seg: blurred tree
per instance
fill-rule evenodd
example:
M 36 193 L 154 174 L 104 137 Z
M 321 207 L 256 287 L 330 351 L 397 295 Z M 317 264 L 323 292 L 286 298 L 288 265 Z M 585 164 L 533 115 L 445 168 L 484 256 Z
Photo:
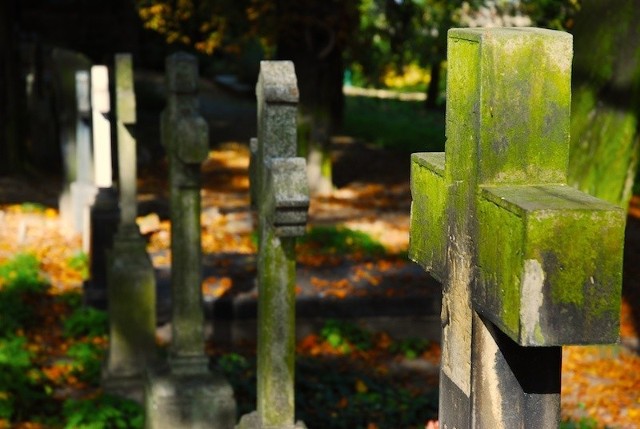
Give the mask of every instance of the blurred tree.
M 25 106 L 21 104 L 20 89 L 24 86 L 20 84 L 20 64 L 18 52 L 19 45 L 17 35 L 18 8 L 16 0 L 2 0 L 0 4 L 0 137 L 0 174 L 9 174 L 23 171 L 25 166 L 24 160 L 25 152 L 22 126 L 23 122 L 21 113 Z
M 300 94 L 298 138 L 300 154 L 307 156 L 310 187 L 312 193 L 328 193 L 332 188 L 332 179 L 330 149 L 330 138 L 342 125 L 344 99 L 342 89 L 344 69 L 343 54 L 352 38 L 358 22 L 357 0 L 299 0 L 295 1 L 281 0 L 276 2 L 276 56 L 280 59 L 288 59 L 294 61 Z
M 574 37 L 570 172 L 570 184 L 594 195 L 626 208 L 631 194 L 637 167 L 640 123 L 640 10 L 636 0 L 611 0 L 604 2 L 597 0 L 582 0 L 580 12 L 575 16 Z
M 343 71 L 343 52 L 350 41 L 358 19 L 357 0 L 299 0 L 295 1 L 281 0 L 276 1 L 264 0 L 137 0 L 144 25 L 165 35 L 167 42 L 180 42 L 207 54 L 219 52 L 229 55 L 235 55 L 237 62 L 257 77 L 258 60 L 263 57 L 292 60 L 295 65 L 300 93 L 299 131 L 298 136 L 300 152 L 308 158 L 311 192 L 328 192 L 331 188 L 331 163 L 329 155 L 330 136 L 341 127 L 344 100 L 342 93 Z M 247 70 L 237 70 L 241 74 Z M 248 61 L 242 60 L 249 55 Z
M 427 90 L 426 107 L 436 107 L 442 64 L 446 57 L 447 29 L 459 24 L 462 0 L 362 0 L 360 7 L 360 28 L 349 51 L 349 58 L 352 66 L 361 74 L 360 79 L 367 85 L 379 85 L 389 66 L 393 66 L 400 75 L 406 65 L 414 64 L 431 69 L 431 77 Z M 474 5 L 478 2 L 474 0 L 470 3 Z

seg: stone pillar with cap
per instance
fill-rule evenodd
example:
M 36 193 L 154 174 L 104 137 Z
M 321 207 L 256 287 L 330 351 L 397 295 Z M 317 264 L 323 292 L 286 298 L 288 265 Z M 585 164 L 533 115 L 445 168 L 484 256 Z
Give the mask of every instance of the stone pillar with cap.
M 167 105 L 161 116 L 161 139 L 168 155 L 170 170 L 171 238 L 172 261 L 171 272 L 172 294 L 172 334 L 167 366 L 158 370 L 150 372 L 147 386 L 146 405 L 147 415 L 146 426 L 153 429 L 200 428 L 230 429 L 235 425 L 236 407 L 232 388 L 220 373 L 209 369 L 209 357 L 205 354 L 204 333 L 204 312 L 201 288 L 202 279 L 201 236 L 200 168 L 209 151 L 208 125 L 198 112 L 198 64 L 195 56 L 179 52 L 166 58 Z
M 108 270 L 107 274 L 109 325 L 109 347 L 103 371 L 103 387 L 109 392 L 142 400 L 146 369 L 156 363 L 157 353 L 155 340 L 156 318 L 156 285 L 154 269 L 146 249 L 146 243 L 140 234 L 136 221 L 137 210 L 136 189 L 137 170 L 136 165 L 136 143 L 135 136 L 136 112 L 132 60 L 131 54 L 115 54 L 115 88 L 117 139 L 118 147 L 120 211 L 121 217 L 117 232 L 114 237 L 113 247 L 108 254 Z
M 241 429 L 292 429 L 305 427 L 302 422 L 295 423 L 294 388 L 295 334 L 295 239 L 305 233 L 309 202 L 309 194 L 305 159 L 296 156 L 296 123 L 298 96 L 297 79 L 292 61 L 262 61 L 256 91 L 258 106 L 258 138 L 251 141 L 251 155 L 250 172 L 252 205 L 257 210 L 259 222 L 258 277 L 258 345 L 257 368 L 257 410 L 244 416 L 237 427 Z

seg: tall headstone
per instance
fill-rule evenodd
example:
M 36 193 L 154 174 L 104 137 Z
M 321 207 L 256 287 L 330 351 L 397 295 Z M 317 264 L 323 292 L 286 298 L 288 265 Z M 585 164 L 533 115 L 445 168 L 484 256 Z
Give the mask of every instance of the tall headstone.
M 299 95 L 293 63 L 289 61 L 262 61 L 256 91 L 258 106 L 258 139 L 252 140 L 251 185 L 252 205 L 256 206 L 259 222 L 258 276 L 258 345 L 257 368 L 257 410 L 241 418 L 238 428 L 290 429 L 306 427 L 302 422 L 295 423 L 294 394 L 295 326 L 295 238 L 305 233 L 309 201 L 309 194 L 305 158 L 296 157 L 296 120 Z
M 136 144 L 134 131 L 136 122 L 136 107 L 133 80 L 132 58 L 130 54 L 116 54 L 115 59 L 115 87 L 120 199 L 120 223 L 114 239 L 113 247 L 108 256 L 108 270 L 107 275 L 109 322 L 109 347 L 103 373 L 103 387 L 110 392 L 141 399 L 147 368 L 155 363 L 157 354 L 155 340 L 156 316 L 156 286 L 154 269 L 146 249 L 146 244 L 140 234 L 136 222 L 137 208 L 136 195 L 137 191 Z
M 86 283 L 84 296 L 87 304 L 103 308 L 107 305 L 106 269 L 107 263 L 107 250 L 113 246 L 113 239 L 119 223 L 118 195 L 113 187 L 112 174 L 112 156 L 110 111 L 111 107 L 109 91 L 109 76 L 107 67 L 99 65 L 91 68 L 92 133 L 93 141 L 94 181 L 97 191 L 94 203 L 90 210 L 89 244 L 90 262 L 90 280 Z
M 207 158 L 209 149 L 208 126 L 198 111 L 198 63 L 194 56 L 184 53 L 177 53 L 167 57 L 166 64 L 167 105 L 161 117 L 161 137 L 168 156 L 170 169 L 171 242 L 172 258 L 171 280 L 172 286 L 172 336 L 167 368 L 150 374 L 147 389 L 147 428 L 231 428 L 235 425 L 236 411 L 232 388 L 220 373 L 208 370 L 209 359 L 204 350 L 204 318 L 202 292 L 200 171 L 201 163 Z
M 82 233 L 83 241 L 83 248 L 85 252 L 89 252 L 89 224 L 90 208 L 94 201 L 97 192 L 94 182 L 93 171 L 91 113 L 90 86 L 90 77 L 88 71 L 79 71 L 75 73 L 76 81 L 77 115 L 75 142 L 75 162 L 73 175 L 75 179 L 70 186 L 70 205 L 68 209 L 71 215 L 73 229 L 78 233 Z
M 51 84 L 53 92 L 56 128 L 58 129 L 57 138 L 60 144 L 63 172 L 63 188 L 59 199 L 60 221 L 65 227 L 78 233 L 82 233 L 82 226 L 77 224 L 77 206 L 73 199 L 71 186 L 78 181 L 77 173 L 78 163 L 78 156 L 76 148 L 76 142 L 78 132 L 88 134 L 89 153 L 91 153 L 91 128 L 90 83 L 89 72 L 91 65 L 89 58 L 77 52 L 59 48 L 53 48 L 50 53 L 41 46 L 43 44 L 39 42 L 28 42 L 27 46 L 31 46 L 33 70 L 27 77 L 27 85 L 35 92 L 35 79 L 37 79 L 36 64 L 38 55 L 44 55 L 48 60 L 41 60 L 48 66 L 44 67 L 50 71 Z M 84 72 L 77 81 L 77 72 Z M 91 169 L 90 182 L 93 183 L 93 173 Z M 79 129 L 80 125 L 84 125 L 84 130 Z M 94 195 L 89 200 L 92 205 Z M 78 112 L 78 108 L 82 108 L 82 113 Z M 88 166 L 92 168 L 92 160 Z M 81 120 L 85 124 L 78 124 Z M 84 249 L 88 253 L 88 246 Z M 79 114 L 83 119 L 78 118 Z
M 410 257 L 443 282 L 442 327 L 443 350 L 440 380 L 440 428 L 557 428 L 560 416 L 561 345 L 573 344 L 599 344 L 617 341 L 621 286 L 622 248 L 625 218 L 624 210 L 566 186 L 569 145 L 570 86 L 572 37 L 566 33 L 533 28 L 495 29 L 453 29 L 448 32 L 447 141 L 445 153 L 412 154 L 411 180 L 412 198 Z

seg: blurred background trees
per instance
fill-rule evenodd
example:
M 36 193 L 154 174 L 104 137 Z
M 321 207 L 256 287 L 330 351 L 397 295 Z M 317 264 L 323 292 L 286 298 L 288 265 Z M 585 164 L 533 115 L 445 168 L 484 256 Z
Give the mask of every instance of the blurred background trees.
M 299 151 L 308 157 L 312 189 L 321 193 L 331 190 L 330 137 L 341 132 L 344 108 L 343 85 L 423 92 L 427 109 L 443 110 L 445 97 L 447 29 L 457 26 L 537 26 L 575 33 L 574 92 L 571 169 L 572 184 L 625 207 L 632 188 L 638 151 L 639 21 L 634 0 L 469 0 L 95 0 L 7 0 L 0 11 L 4 24 L 0 44 L 15 46 L 16 26 L 24 33 L 35 32 L 50 42 L 83 52 L 96 62 L 109 63 L 115 51 L 128 50 L 135 54 L 138 66 L 162 69 L 165 56 L 173 50 L 186 48 L 200 56 L 203 76 L 232 74 L 250 88 L 255 85 L 260 59 L 290 59 L 296 64 L 300 93 Z M 5 115 L 2 171 L 9 171 L 25 151 L 10 141 L 20 141 L 19 122 Z M 5 107 L 16 102 L 7 84 L 14 71 L 5 65 L 1 105 Z M 13 55 L 11 49 L 2 49 L 5 56 Z

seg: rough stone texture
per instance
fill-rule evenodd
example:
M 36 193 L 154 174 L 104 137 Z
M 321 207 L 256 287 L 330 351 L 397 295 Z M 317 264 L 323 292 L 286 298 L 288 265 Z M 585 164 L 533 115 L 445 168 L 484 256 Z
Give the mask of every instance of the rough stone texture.
M 234 427 L 236 416 L 235 401 L 231 387 L 221 375 L 208 369 L 208 358 L 204 352 L 203 305 L 201 287 L 202 273 L 201 238 L 200 163 L 206 159 L 208 152 L 208 128 L 198 112 L 197 92 L 198 66 L 195 56 L 177 52 L 166 59 L 166 72 L 168 92 L 167 105 L 161 116 L 161 137 L 169 159 L 170 172 L 171 236 L 172 264 L 171 276 L 172 290 L 172 337 L 167 366 L 149 374 L 146 404 L 147 428 L 205 428 L 228 429 Z
M 108 273 L 108 303 L 110 328 L 109 347 L 103 375 L 103 387 L 108 391 L 131 396 L 143 391 L 145 369 L 156 362 L 157 354 L 155 340 L 156 316 L 156 284 L 154 268 L 146 251 L 145 241 L 141 237 L 135 221 L 137 212 L 136 199 L 136 142 L 132 132 L 135 125 L 135 95 L 133 89 L 133 78 L 131 54 L 118 54 L 115 58 L 116 115 L 117 127 L 121 218 L 120 223 L 109 258 Z
M 562 348 L 558 347 L 532 347 L 526 348 L 515 343 L 490 322 L 486 322 L 478 315 L 474 313 L 473 358 L 474 365 L 481 376 L 473 377 L 473 426 L 479 428 L 518 428 L 533 429 L 557 427 L 560 417 L 560 389 Z
M 145 398 L 146 414 L 145 429 L 172 429 L 177 428 L 204 429 L 233 428 L 236 420 L 235 403 L 231 387 L 223 377 L 216 373 L 204 373 L 189 375 L 149 371 Z
M 119 232 L 115 238 L 113 248 L 109 255 L 108 286 L 109 332 L 109 347 L 103 373 L 103 386 L 107 391 L 127 396 L 134 396 L 143 389 L 145 370 L 156 362 L 157 354 L 155 339 L 156 318 L 155 279 L 153 267 L 147 254 L 144 241 L 135 235 Z
M 520 427 L 521 422 L 532 420 L 523 427 L 553 427 L 559 423 L 559 349 L 560 344 L 612 342 L 617 338 L 621 279 L 624 213 L 618 208 L 565 186 L 569 148 L 570 80 L 572 41 L 570 34 L 533 28 L 495 29 L 455 29 L 449 30 L 446 134 L 448 139 L 445 154 L 413 154 L 412 159 L 412 210 L 410 256 L 443 282 L 442 324 L 443 330 L 440 418 L 442 427 Z M 522 380 L 552 380 L 554 388 L 543 389 Z M 534 367 L 520 362 L 545 361 Z M 511 409 L 506 403 L 521 404 Z
M 170 167 L 172 269 L 172 333 L 171 360 L 179 360 L 183 357 L 191 361 L 196 357 L 204 357 L 203 317 L 201 289 L 200 186 L 200 163 L 205 160 L 208 152 L 208 130 L 198 112 L 197 91 L 198 66 L 195 57 L 184 53 L 177 53 L 168 57 L 166 63 L 167 86 L 169 90 L 166 109 L 162 112 L 162 141 L 167 150 Z M 184 134 L 180 133 L 185 129 L 176 127 L 186 123 L 198 124 L 198 129 Z
M 617 341 L 619 333 L 619 303 L 622 279 L 622 263 L 621 244 L 624 240 L 625 213 L 622 209 L 567 186 L 548 185 L 524 187 L 484 187 L 478 208 L 479 241 L 477 286 L 472 296 L 477 308 L 520 345 L 535 346 L 612 343 Z
M 243 417 L 238 427 L 245 428 L 294 429 L 294 371 L 295 345 L 295 237 L 304 233 L 309 202 L 305 159 L 296 157 L 296 109 L 298 94 L 295 72 L 292 63 L 287 61 L 262 61 L 256 91 L 258 102 L 258 137 L 256 143 L 252 142 L 251 171 L 251 194 L 258 213 L 259 225 L 258 276 L 259 299 L 258 309 L 257 412 Z

